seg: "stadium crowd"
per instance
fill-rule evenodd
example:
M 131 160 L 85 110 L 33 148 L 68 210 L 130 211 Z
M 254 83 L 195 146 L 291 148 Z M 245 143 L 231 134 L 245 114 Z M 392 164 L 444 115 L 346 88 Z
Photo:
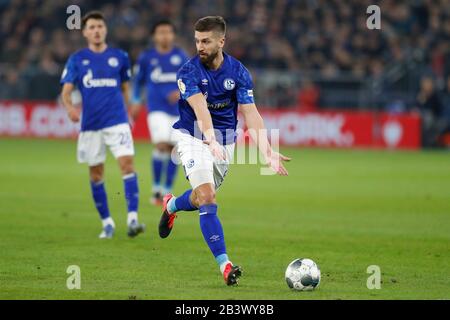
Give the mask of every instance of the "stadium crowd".
M 54 99 L 60 91 L 58 83 L 63 66 L 70 53 L 85 45 L 81 33 L 77 30 L 68 30 L 66 26 L 66 8 L 74 3 L 82 8 L 82 13 L 92 9 L 99 9 L 105 14 L 109 29 L 109 42 L 129 52 L 131 60 L 135 61 L 140 51 L 149 45 L 151 24 L 163 17 L 171 19 L 177 27 L 179 44 L 191 54 L 195 53 L 192 28 L 194 22 L 201 16 L 213 14 L 222 14 L 228 22 L 226 51 L 243 61 L 254 73 L 257 82 L 260 70 L 279 70 L 297 74 L 310 74 L 325 78 L 349 75 L 358 79 L 378 79 L 397 65 L 410 58 L 419 61 L 419 76 L 413 81 L 415 102 L 406 109 L 417 108 L 428 111 L 435 116 L 449 115 L 450 106 L 450 4 L 448 0 L 425 0 L 403 1 L 386 0 L 378 3 L 381 8 L 381 30 L 368 30 L 366 23 L 368 6 L 378 1 L 370 0 L 274 0 L 131 0 L 105 1 L 69 0 L 55 1 L 33 0 L 0 0 L 0 76 L 1 82 L 0 99 Z M 321 103 L 317 99 L 321 88 L 307 82 L 296 94 L 299 104 L 307 103 L 310 109 Z

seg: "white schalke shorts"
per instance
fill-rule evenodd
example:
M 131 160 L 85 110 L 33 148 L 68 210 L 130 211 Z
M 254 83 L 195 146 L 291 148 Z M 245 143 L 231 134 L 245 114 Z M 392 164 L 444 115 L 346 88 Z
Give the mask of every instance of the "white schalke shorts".
M 172 127 L 175 122 L 178 121 L 178 116 L 173 116 L 164 112 L 160 111 L 150 112 L 147 116 L 147 122 L 149 131 L 150 131 L 152 143 L 156 144 L 160 143 L 164 143 L 175 144 L 175 142 L 172 136 L 174 130 Z
M 94 131 L 83 131 L 79 133 L 77 152 L 78 162 L 82 163 L 86 163 L 90 166 L 93 166 L 104 163 L 106 159 L 106 147 L 110 147 L 109 148 L 116 159 L 123 156 L 134 156 L 134 148 L 130 125 L 125 123 Z
M 208 183 L 214 184 L 216 189 L 221 185 L 228 171 L 229 165 L 234 155 L 235 144 L 230 144 L 223 147 L 226 150 L 227 160 L 218 160 L 214 158 L 208 146 L 198 139 L 179 130 L 175 130 L 173 135 L 177 143 L 176 143 L 178 155 L 185 171 L 185 175 L 188 179 L 193 189 L 203 184 Z

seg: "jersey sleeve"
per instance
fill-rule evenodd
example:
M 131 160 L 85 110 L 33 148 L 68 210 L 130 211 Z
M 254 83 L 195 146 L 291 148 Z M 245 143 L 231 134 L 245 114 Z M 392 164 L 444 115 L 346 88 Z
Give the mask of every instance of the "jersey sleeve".
M 66 83 L 71 83 L 75 84 L 78 78 L 78 73 L 75 61 L 75 56 L 71 55 L 68 60 L 65 66 L 61 76 L 60 83 L 62 85 Z
M 249 71 L 241 64 L 240 65 L 238 73 L 237 90 L 236 89 L 237 100 L 239 104 L 249 104 L 254 103 L 253 86 L 253 82 L 252 77 Z
M 200 79 L 200 75 L 198 70 L 194 64 L 188 62 L 181 67 L 177 74 L 177 84 L 181 94 L 181 98 L 185 100 L 194 95 L 201 92 L 199 87 Z
M 146 73 L 145 54 L 141 54 L 138 59 L 138 60 L 133 69 L 132 90 L 132 104 L 136 104 L 140 103 L 141 91 L 141 87 L 143 86 L 145 77 L 146 77 Z
M 129 81 L 131 77 L 131 71 L 130 62 L 128 54 L 124 51 L 120 51 L 122 52 L 122 66 L 120 72 L 120 79 L 122 83 L 125 82 Z

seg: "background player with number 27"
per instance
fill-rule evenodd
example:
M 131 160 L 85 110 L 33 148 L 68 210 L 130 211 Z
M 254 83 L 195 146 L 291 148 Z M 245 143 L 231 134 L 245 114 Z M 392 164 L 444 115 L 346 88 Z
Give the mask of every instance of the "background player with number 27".
M 180 120 L 174 124 L 178 154 L 184 167 L 186 176 L 192 188 L 176 198 L 170 193 L 163 198 L 163 212 L 159 226 L 160 237 L 165 238 L 170 234 L 178 211 L 199 211 L 200 225 L 204 238 L 216 260 L 227 285 L 237 284 L 242 271 L 240 267 L 232 264 L 227 254 L 222 226 L 217 215 L 218 207 L 215 196 L 217 188 L 221 185 L 228 170 L 229 163 L 233 156 L 236 137 L 237 116 L 238 108 L 242 113 L 247 126 L 252 137 L 269 166 L 279 175 L 289 174 L 281 162 L 291 159 L 273 151 L 267 137 L 256 134 L 266 128 L 254 102 L 252 78 L 248 70 L 236 59 L 223 52 L 225 42 L 226 24 L 221 16 L 208 16 L 198 20 L 195 25 L 195 39 L 198 55 L 191 59 L 178 71 L 177 80 L 181 96 L 179 103 Z
M 77 154 L 79 163 L 88 163 L 92 196 L 104 227 L 99 238 L 112 238 L 115 228 L 115 224 L 110 214 L 104 182 L 104 163 L 106 159 L 106 146 L 110 149 L 117 160 L 122 174 L 128 213 L 127 217 L 128 231 L 128 236 L 133 237 L 144 231 L 144 225 L 138 223 L 138 210 L 139 194 L 137 176 L 134 169 L 134 146 L 128 119 L 125 103 L 129 95 L 129 82 L 131 74 L 130 65 L 127 53 L 116 48 L 109 47 L 106 42 L 107 28 L 103 15 L 99 12 L 89 12 L 82 19 L 82 32 L 88 43 L 88 47 L 80 50 L 70 56 L 61 78 L 63 103 L 71 120 L 77 123 L 80 119 L 80 110 L 72 105 L 71 94 L 75 87 L 81 91 L 82 101 L 81 131 L 78 138 Z

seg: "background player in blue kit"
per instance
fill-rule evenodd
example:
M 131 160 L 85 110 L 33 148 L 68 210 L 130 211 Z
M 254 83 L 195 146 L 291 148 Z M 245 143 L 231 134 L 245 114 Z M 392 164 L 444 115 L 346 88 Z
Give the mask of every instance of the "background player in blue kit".
M 115 227 L 114 222 L 110 215 L 103 179 L 104 175 L 104 162 L 106 158 L 106 146 L 110 149 L 119 164 L 122 174 L 128 210 L 127 222 L 128 226 L 128 236 L 133 237 L 144 231 L 144 225 L 138 223 L 138 205 L 139 197 L 138 182 L 133 163 L 134 147 L 125 102 L 129 95 L 129 80 L 131 75 L 129 59 L 127 53 L 121 50 L 109 47 L 105 42 L 107 29 L 103 15 L 99 12 L 90 12 L 83 17 L 82 24 L 82 32 L 89 46 L 74 53 L 69 58 L 61 78 L 63 103 L 71 120 L 77 123 L 80 119 L 80 110 L 72 105 L 71 94 L 76 85 L 81 93 L 82 99 L 81 130 L 78 140 L 78 161 L 89 165 L 90 182 L 93 199 L 102 220 L 103 228 L 99 238 L 112 238 Z
M 169 20 L 161 20 L 152 26 L 152 32 L 154 47 L 143 52 L 139 57 L 135 69 L 135 78 L 133 82 L 132 99 L 133 104 L 132 115 L 136 116 L 140 106 L 141 87 L 145 85 L 147 92 L 147 102 L 148 112 L 147 121 L 154 147 L 151 162 L 153 177 L 151 204 L 161 204 L 163 195 L 171 192 L 177 171 L 177 165 L 171 160 L 171 153 L 175 143 L 172 138 L 173 124 L 177 121 L 179 116 L 177 104 L 179 97 L 179 92 L 176 82 L 176 74 L 179 69 L 188 59 L 184 51 L 174 45 L 175 35 L 175 27 Z M 165 175 L 165 182 L 161 181 Z
M 261 153 L 272 170 L 281 175 L 289 174 L 281 162 L 291 159 L 272 150 L 266 135 L 258 135 L 264 128 L 264 124 L 254 102 L 252 78 L 248 70 L 237 60 L 222 51 L 225 42 L 226 24 L 221 16 L 208 16 L 197 21 L 195 25 L 195 39 L 198 55 L 185 64 L 178 72 L 177 80 L 181 96 L 179 103 L 180 120 L 174 124 L 178 153 L 185 170 L 186 175 L 192 187 L 179 197 L 174 197 L 171 193 L 165 196 L 163 202 L 163 212 L 159 226 L 160 237 L 165 238 L 170 234 L 178 211 L 194 211 L 199 210 L 201 231 L 218 264 L 227 285 L 236 284 L 241 274 L 241 268 L 232 264 L 227 254 L 222 226 L 217 215 L 216 190 L 221 184 L 228 170 L 228 165 L 233 156 L 236 134 L 238 108 L 242 112 L 247 126 Z

